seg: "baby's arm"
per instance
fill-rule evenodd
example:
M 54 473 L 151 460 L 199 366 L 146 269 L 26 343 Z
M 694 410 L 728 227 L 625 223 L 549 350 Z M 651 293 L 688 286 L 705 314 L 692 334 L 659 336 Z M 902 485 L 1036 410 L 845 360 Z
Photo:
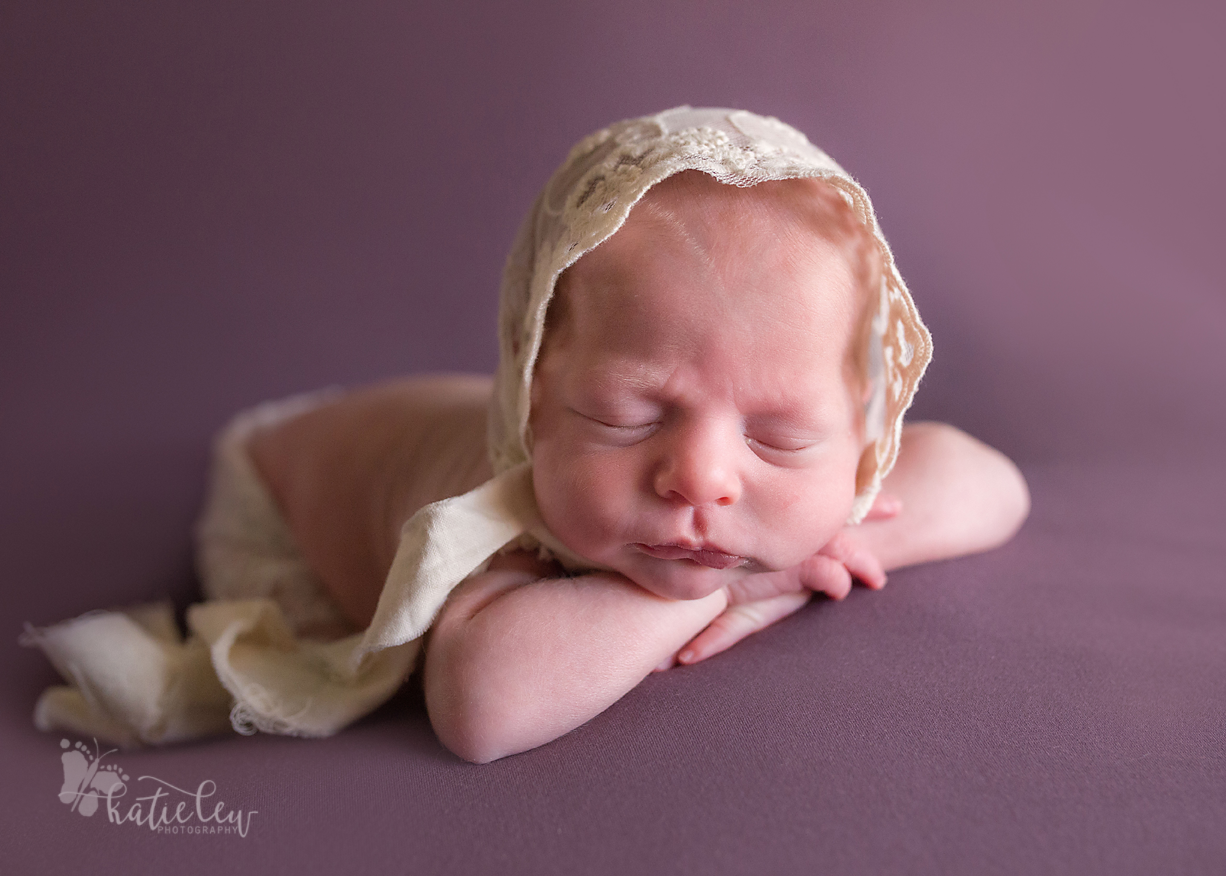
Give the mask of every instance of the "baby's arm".
M 485 762 L 542 745 L 578 727 L 611 705 L 655 669 L 670 665 L 681 650 L 687 663 L 704 659 L 797 610 L 817 589 L 839 598 L 847 593 L 853 575 L 874 587 L 884 584 L 883 570 L 988 549 L 1006 541 L 1024 520 L 1029 503 L 1024 481 L 1006 457 L 955 429 L 938 424 L 917 424 L 906 429 L 898 464 L 884 485 L 902 510 L 879 509 L 878 518 L 844 530 L 820 554 L 796 569 L 754 576 L 697 601 L 673 601 L 657 597 L 620 575 L 605 572 L 571 578 L 523 553 L 498 558 L 490 570 L 467 581 L 452 594 L 428 636 L 423 676 L 430 719 L 446 747 L 470 761 Z
M 486 762 L 544 744 L 581 725 L 610 706 L 724 611 L 728 601 L 722 589 L 700 600 L 676 601 L 659 598 L 614 572 L 570 577 L 524 553 L 496 558 L 489 571 L 468 580 L 454 591 L 429 633 L 423 675 L 428 712 L 437 735 L 450 750 L 470 761 Z
M 901 511 L 890 519 L 869 520 L 847 531 L 857 545 L 875 555 L 886 570 L 990 550 L 1004 544 L 1017 532 L 1029 513 L 1030 501 L 1026 482 L 1016 466 L 1003 454 L 946 423 L 922 422 L 905 427 L 897 465 L 883 483 L 883 490 L 901 501 Z
M 946 423 L 922 422 L 905 426 L 897 464 L 883 482 L 883 495 L 864 523 L 844 529 L 828 546 L 798 569 L 748 578 L 751 587 L 730 588 L 730 607 L 681 651 L 674 661 L 691 664 L 718 653 L 801 608 L 816 591 L 840 600 L 850 591 L 853 576 L 876 590 L 886 583 L 881 571 L 985 551 L 1002 545 L 1014 535 L 1028 515 L 1030 504 L 1026 482 L 1012 461 L 998 451 Z M 674 663 L 666 658 L 661 669 Z

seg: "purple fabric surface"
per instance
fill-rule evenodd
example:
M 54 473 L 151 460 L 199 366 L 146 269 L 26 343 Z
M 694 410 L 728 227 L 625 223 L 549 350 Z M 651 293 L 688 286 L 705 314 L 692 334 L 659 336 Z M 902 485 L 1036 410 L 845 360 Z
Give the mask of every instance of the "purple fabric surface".
M 17 0 L 0 7 L 0 569 L 9 642 L 4 682 L 0 859 L 9 873 L 247 872 L 734 873 L 1219 873 L 1226 869 L 1226 468 L 1220 458 L 1226 439 L 1226 295 L 1220 269 L 1226 116 L 1221 110 L 1223 14 L 1212 4 L 1039 3 L 999 12 L 974 3 L 807 3 L 433 4 L 79 4 Z M 808 133 L 866 184 L 937 346 L 915 413 L 956 423 L 1014 456 L 1033 487 L 1033 517 L 1014 543 L 992 554 L 897 572 L 886 590 L 814 606 L 704 665 L 653 676 L 606 713 L 552 745 L 484 767 L 464 765 L 438 746 L 414 690 L 335 739 L 237 738 L 108 757 L 126 771 L 192 789 L 210 779 L 228 808 L 256 811 L 247 836 L 160 835 L 61 805 L 61 737 L 39 734 L 29 720 L 36 694 L 57 678 L 39 654 L 15 646 L 21 626 L 171 594 L 181 606 L 194 598 L 189 539 L 211 433 L 238 407 L 294 391 L 424 370 L 491 370 L 498 273 L 520 216 L 570 144 L 602 123 L 682 103 L 740 106 L 780 116 Z

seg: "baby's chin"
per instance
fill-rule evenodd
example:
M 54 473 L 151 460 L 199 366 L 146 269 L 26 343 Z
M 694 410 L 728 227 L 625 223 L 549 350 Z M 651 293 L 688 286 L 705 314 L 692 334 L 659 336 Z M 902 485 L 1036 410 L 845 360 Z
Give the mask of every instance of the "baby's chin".
M 696 600 L 704 598 L 754 572 L 763 570 L 758 564 L 749 560 L 730 568 L 713 568 L 691 559 L 662 559 L 646 557 L 644 561 L 637 561 L 617 570 L 645 590 L 663 598 L 673 600 Z

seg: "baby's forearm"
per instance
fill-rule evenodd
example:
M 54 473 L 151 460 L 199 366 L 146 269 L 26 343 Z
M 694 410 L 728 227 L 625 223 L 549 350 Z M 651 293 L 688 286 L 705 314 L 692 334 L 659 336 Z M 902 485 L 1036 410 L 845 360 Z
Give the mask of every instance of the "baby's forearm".
M 655 596 L 620 575 L 600 573 L 574 577 L 535 579 L 529 573 L 503 570 L 476 576 L 456 591 L 432 629 L 427 649 L 424 680 L 428 711 L 437 735 L 448 748 L 469 761 L 485 762 L 545 744 L 584 723 L 614 703 L 718 616 L 727 605 L 723 590 L 696 601 L 671 601 Z

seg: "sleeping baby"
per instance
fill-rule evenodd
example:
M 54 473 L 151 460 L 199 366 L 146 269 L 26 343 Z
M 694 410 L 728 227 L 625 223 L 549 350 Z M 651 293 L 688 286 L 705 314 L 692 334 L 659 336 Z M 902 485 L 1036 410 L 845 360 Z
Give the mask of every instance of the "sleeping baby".
M 932 346 L 860 186 L 793 128 L 747 112 L 683 108 L 611 126 L 578 144 L 539 197 L 521 230 L 505 272 L 500 318 L 500 366 L 495 377 L 408 378 L 350 392 L 329 391 L 262 406 L 238 417 L 219 439 L 210 496 L 199 530 L 199 566 L 208 601 L 188 609 L 189 637 L 180 638 L 167 605 L 98 613 L 29 633 L 70 682 L 42 695 L 35 722 L 128 745 L 190 738 L 226 727 L 319 737 L 334 732 L 384 702 L 414 669 L 421 672 L 430 719 L 442 743 L 461 757 L 481 763 L 542 745 L 593 718 L 652 673 L 700 662 L 801 608 L 816 593 L 842 600 L 854 582 L 880 589 L 890 569 L 992 548 L 1011 538 L 1028 512 L 1026 483 L 1008 458 L 948 425 L 902 422 Z

